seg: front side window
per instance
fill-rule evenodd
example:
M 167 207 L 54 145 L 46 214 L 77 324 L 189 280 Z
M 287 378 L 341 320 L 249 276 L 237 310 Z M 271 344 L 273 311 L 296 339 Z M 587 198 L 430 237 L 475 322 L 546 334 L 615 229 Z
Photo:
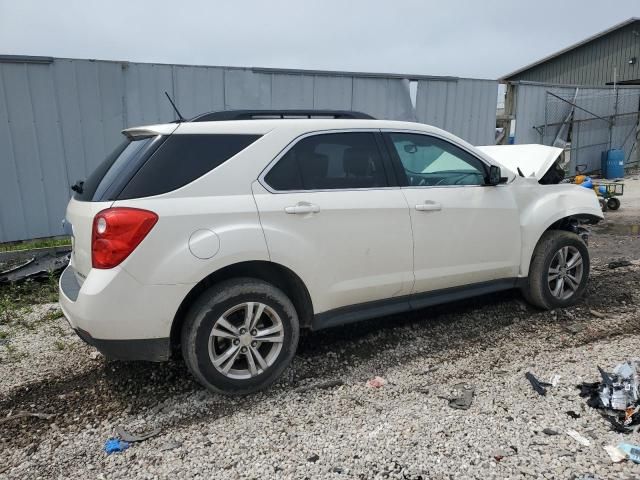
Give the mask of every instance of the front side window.
M 346 132 L 344 133 L 320 134 L 304 138 L 294 145 L 265 176 L 265 181 L 271 188 L 281 191 L 372 188 L 387 187 L 388 183 L 381 156 L 373 132 Z
M 467 152 L 452 144 L 443 140 L 426 135 L 403 133 L 390 133 L 389 138 L 400 161 L 409 186 L 440 186 L 463 185 L 481 185 L 485 183 L 485 168 L 482 162 Z

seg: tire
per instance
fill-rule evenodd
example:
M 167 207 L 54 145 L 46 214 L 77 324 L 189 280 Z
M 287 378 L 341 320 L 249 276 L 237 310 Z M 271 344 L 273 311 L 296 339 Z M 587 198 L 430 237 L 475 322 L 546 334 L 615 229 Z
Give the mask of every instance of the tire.
M 553 230 L 544 233 L 536 247 L 532 258 L 526 285 L 522 289 L 523 295 L 529 303 L 539 308 L 546 310 L 570 306 L 576 303 L 583 294 L 588 280 L 590 264 L 589 253 L 586 244 L 577 234 L 565 231 Z M 562 266 L 563 253 L 566 258 L 564 270 Z M 574 259 L 575 254 L 579 256 Z M 562 284 L 558 287 L 561 280 Z
M 204 291 L 188 311 L 181 332 L 182 353 L 189 370 L 206 388 L 215 392 L 231 395 L 247 394 L 267 388 L 276 380 L 290 363 L 295 353 L 299 338 L 299 322 L 297 313 L 291 301 L 281 290 L 266 282 L 251 278 L 239 278 L 219 283 Z M 252 314 L 250 322 L 256 324 L 241 334 L 247 325 L 247 313 L 251 308 Z
M 620 201 L 618 198 L 614 197 L 610 197 L 607 201 L 607 205 L 608 209 L 613 210 L 618 210 L 620 206 Z
M 606 212 L 608 209 L 608 203 L 607 201 L 603 199 L 599 199 L 599 201 L 602 212 Z

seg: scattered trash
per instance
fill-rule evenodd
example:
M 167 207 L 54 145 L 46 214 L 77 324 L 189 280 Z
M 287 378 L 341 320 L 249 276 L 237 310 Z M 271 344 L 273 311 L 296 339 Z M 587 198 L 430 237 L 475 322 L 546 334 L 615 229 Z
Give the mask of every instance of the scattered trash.
M 607 316 L 597 311 L 593 310 L 589 310 L 589 313 L 594 316 L 601 319 L 607 318 L 605 317 Z
M 128 449 L 130 445 L 128 442 L 118 439 L 114 438 L 110 438 L 105 442 L 104 449 L 105 453 L 109 454 L 122 452 L 127 449 Z
M 640 463 L 640 446 L 623 443 L 618 445 L 617 448 L 623 452 L 629 459 L 635 463 Z
M 545 396 L 547 392 L 544 387 L 548 387 L 553 386 L 549 383 L 541 382 L 530 372 L 525 372 L 525 376 L 529 381 L 536 392 L 541 395 Z
M 551 385 L 551 386 L 555 387 L 558 385 L 561 378 L 561 376 L 557 374 L 554 374 L 550 381 Z
M 474 388 L 463 383 L 454 386 L 454 396 L 448 399 L 449 403 L 449 407 L 456 409 L 466 410 L 470 408 L 472 403 L 474 392 Z
M 51 273 L 57 273 L 63 270 L 68 265 L 70 258 L 69 248 L 59 251 L 49 251 L 37 253 L 26 260 L 11 268 L 0 272 L 0 284 L 18 282 L 29 279 L 37 280 L 42 279 L 47 279 Z
M 566 414 L 574 419 L 577 419 L 581 417 L 581 415 L 572 410 L 568 411 L 566 411 Z
M 169 440 L 169 441 L 160 447 L 159 450 L 160 452 L 166 451 L 173 450 L 181 447 L 183 443 L 175 440 Z
M 587 399 L 587 404 L 593 408 L 600 409 L 605 419 L 612 424 L 614 430 L 624 433 L 640 430 L 640 359 L 622 363 L 616 366 L 610 374 L 598 367 L 602 381 L 593 383 L 584 383 L 577 387 L 581 389 L 580 396 Z
M 92 351 L 89 355 L 92 360 L 96 360 L 102 356 L 102 355 L 100 352 L 96 351 Z
M 303 386 L 296 388 L 296 392 L 300 393 L 305 392 L 316 389 L 325 389 L 332 388 L 338 386 L 344 385 L 344 381 L 339 379 L 331 380 L 310 385 Z
M 609 445 L 605 445 L 604 448 L 613 463 L 618 463 L 626 459 L 627 456 L 626 453 L 617 447 Z
M 584 446 L 590 446 L 591 444 L 590 440 L 578 433 L 577 431 L 571 429 L 566 432 L 566 433 L 575 440 L 579 443 Z
M 314 454 L 307 458 L 308 463 L 309 462 L 310 462 L 314 463 L 318 461 L 320 457 L 316 454 Z
M 616 260 L 609 263 L 608 266 L 609 269 L 613 269 L 623 267 L 631 266 L 632 264 L 629 260 L 621 259 L 617 260 Z
M 387 383 L 385 379 L 381 377 L 377 376 L 372 379 L 368 380 L 366 383 L 367 386 L 373 388 L 379 388 L 383 386 Z
M 543 431 L 544 434 L 552 436 L 553 435 L 558 435 L 559 433 L 559 432 L 550 428 L 545 428 Z
M 28 412 L 22 411 L 13 415 L 0 419 L 0 423 L 4 423 L 10 421 L 22 418 L 30 418 L 30 417 L 42 419 L 47 420 L 55 417 L 55 414 L 50 414 L 34 412 Z
M 130 443 L 141 442 L 158 435 L 161 431 L 160 429 L 156 429 L 140 434 L 133 434 L 123 429 L 123 428 L 119 426 L 114 429 L 119 438 L 125 442 Z

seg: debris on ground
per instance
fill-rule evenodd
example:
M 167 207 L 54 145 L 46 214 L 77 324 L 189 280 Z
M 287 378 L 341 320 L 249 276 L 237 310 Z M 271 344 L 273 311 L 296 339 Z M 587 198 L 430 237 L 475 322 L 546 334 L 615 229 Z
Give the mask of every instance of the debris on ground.
M 549 387 L 553 386 L 549 383 L 539 381 L 531 372 L 525 372 L 525 376 L 529 381 L 536 392 L 541 395 L 545 396 L 547 392 L 545 387 Z
M 340 379 L 336 379 L 334 380 L 330 380 L 310 385 L 307 385 L 296 388 L 295 392 L 301 393 L 317 389 L 327 389 L 335 387 L 344 385 L 344 381 Z
M 559 432 L 553 429 L 549 428 L 545 428 L 544 430 L 543 428 L 543 433 L 550 436 L 558 435 L 559 433 Z
M 591 315 L 596 317 L 597 318 L 603 319 L 606 318 L 606 315 L 599 312 L 595 310 L 590 309 L 589 312 Z
M 310 462 L 314 463 L 318 461 L 320 457 L 316 454 L 314 454 L 307 458 L 308 463 L 309 462 Z
M 613 269 L 623 267 L 631 266 L 632 264 L 633 263 L 628 260 L 624 259 L 618 259 L 620 260 L 615 260 L 609 263 L 608 266 L 609 269 Z
M 570 429 L 566 433 L 575 440 L 579 443 L 584 446 L 590 446 L 591 444 L 590 440 L 583 436 L 581 434 L 574 430 Z
M 151 430 L 147 432 L 139 434 L 135 434 L 128 432 L 119 426 L 115 428 L 116 433 L 120 439 L 128 443 L 132 443 L 144 441 L 160 434 L 161 430 L 157 429 Z
M 162 452 L 176 449 L 181 447 L 183 443 L 175 440 L 170 440 L 167 442 L 159 448 L 159 451 Z
M 35 280 L 47 279 L 51 275 L 61 272 L 68 264 L 70 260 L 70 254 L 68 249 L 62 251 L 39 253 L 35 254 L 27 259 L 9 269 L 0 272 L 0 284 L 12 283 L 30 279 Z
M 557 387 L 561 378 L 561 376 L 557 374 L 554 374 L 551 379 L 550 382 L 552 387 Z
M 623 443 L 624 444 L 619 444 L 617 448 L 623 452 L 626 456 L 629 459 L 635 463 L 640 463 L 640 446 Z
M 632 360 L 617 365 L 610 374 L 598 367 L 602 381 L 593 383 L 583 383 L 577 387 L 581 389 L 580 396 L 586 399 L 589 406 L 600 410 L 606 420 L 612 424 L 614 430 L 624 433 L 640 430 L 640 360 Z
M 366 383 L 367 386 L 373 388 L 379 388 L 383 386 L 387 383 L 385 379 L 381 377 L 377 376 L 372 379 L 368 380 Z
M 34 412 L 26 412 L 22 411 L 4 418 L 0 419 L 0 423 L 2 423 L 22 418 L 29 418 L 29 417 L 42 419 L 47 420 L 55 417 L 55 414 L 50 414 Z
M 615 446 L 610 445 L 606 445 L 604 448 L 613 463 L 617 463 L 621 462 L 627 458 L 626 453 L 619 448 Z
M 572 410 L 568 410 L 570 411 L 566 411 L 566 414 L 572 418 L 575 419 L 577 419 L 581 417 L 581 415 Z
M 128 449 L 130 445 L 128 442 L 115 438 L 110 438 L 105 442 L 104 449 L 105 453 L 109 454 L 122 452 L 127 449 Z
M 474 388 L 463 383 L 454 386 L 454 395 L 449 399 L 449 407 L 456 409 L 466 410 L 470 408 L 472 403 L 474 392 Z

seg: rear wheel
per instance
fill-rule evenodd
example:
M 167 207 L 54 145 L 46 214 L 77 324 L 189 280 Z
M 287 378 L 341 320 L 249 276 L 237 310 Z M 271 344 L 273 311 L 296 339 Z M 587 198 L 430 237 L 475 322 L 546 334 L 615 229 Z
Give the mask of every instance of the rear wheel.
M 535 249 L 531 263 L 527 284 L 523 289 L 524 296 L 532 304 L 543 309 L 552 309 L 575 304 L 584 292 L 588 278 L 590 265 L 588 249 L 582 239 L 574 233 L 563 231 L 553 230 L 547 232 L 543 235 Z
M 292 303 L 284 293 L 272 285 L 257 279 L 243 278 L 223 282 L 208 289 L 202 294 L 188 312 L 182 331 L 182 351 L 187 365 L 195 377 L 210 390 L 226 394 L 246 394 L 266 388 L 274 382 L 289 364 L 297 347 L 299 335 L 299 325 L 297 313 Z
M 607 205 L 608 209 L 612 210 L 616 210 L 619 209 L 620 205 L 620 201 L 618 198 L 614 197 L 610 197 L 607 201 Z

